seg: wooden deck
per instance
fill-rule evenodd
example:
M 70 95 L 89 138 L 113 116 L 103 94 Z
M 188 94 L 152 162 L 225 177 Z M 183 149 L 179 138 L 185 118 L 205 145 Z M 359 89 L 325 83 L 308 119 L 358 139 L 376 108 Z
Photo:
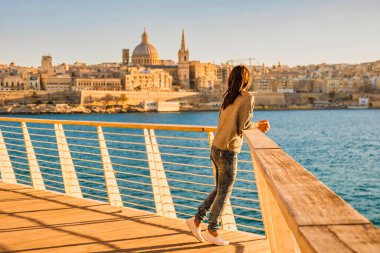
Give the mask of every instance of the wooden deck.
M 151 213 L 130 208 L 116 208 L 100 202 L 75 198 L 52 192 L 35 190 L 28 186 L 11 184 L 0 182 L 0 252 L 258 252 L 270 252 L 268 241 L 261 236 L 247 233 L 222 231 L 222 236 L 231 241 L 231 245 L 224 247 L 215 246 L 208 243 L 200 243 L 189 233 L 184 220 L 162 217 Z

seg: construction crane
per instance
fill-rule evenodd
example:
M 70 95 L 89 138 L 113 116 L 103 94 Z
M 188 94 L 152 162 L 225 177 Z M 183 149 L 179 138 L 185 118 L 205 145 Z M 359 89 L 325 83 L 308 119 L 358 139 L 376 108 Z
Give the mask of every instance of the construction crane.
M 249 62 L 249 66 L 252 66 L 252 62 L 256 59 L 254 57 L 250 57 L 248 58 L 236 59 L 232 59 L 227 61 L 227 64 L 235 65 L 240 64 L 243 62 L 247 62 L 247 61 Z

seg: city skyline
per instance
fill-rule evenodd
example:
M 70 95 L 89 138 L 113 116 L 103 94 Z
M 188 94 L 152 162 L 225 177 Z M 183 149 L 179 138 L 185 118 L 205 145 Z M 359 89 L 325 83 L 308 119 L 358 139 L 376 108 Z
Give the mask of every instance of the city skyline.
M 151 1 L 82 1 L 78 3 L 71 1 L 60 2 L 54 1 L 35 0 L 33 1 L 2 1 L 3 9 L 13 10 L 4 13 L 0 18 L 0 32 L 2 36 L 0 47 L 0 63 L 7 64 L 11 62 L 25 66 L 40 66 L 41 55 L 50 54 L 54 56 L 54 64 L 65 63 L 71 64 L 77 61 L 93 64 L 104 62 L 121 62 L 121 48 L 133 49 L 139 42 L 141 34 L 146 26 L 151 42 L 156 46 L 161 58 L 177 61 L 177 52 L 180 46 L 182 29 L 185 29 L 187 46 L 190 51 L 190 60 L 198 60 L 208 62 L 222 63 L 232 59 L 255 57 L 254 64 L 274 65 L 279 61 L 290 66 L 326 63 L 357 63 L 379 60 L 380 48 L 377 44 L 380 36 L 376 31 L 376 24 L 380 24 L 380 17 L 377 13 L 380 2 L 367 0 L 361 2 L 336 0 L 315 2 L 294 0 L 266 2 L 252 1 L 215 1 L 202 2 L 198 1 L 183 1 L 179 3 L 169 0 L 157 2 Z

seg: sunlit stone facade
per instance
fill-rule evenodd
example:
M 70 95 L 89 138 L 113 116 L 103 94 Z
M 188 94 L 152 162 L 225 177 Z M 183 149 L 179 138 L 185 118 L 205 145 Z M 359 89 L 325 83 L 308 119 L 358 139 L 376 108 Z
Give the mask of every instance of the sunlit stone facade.
M 26 89 L 26 81 L 22 76 L 18 75 L 12 76 L 14 75 L 6 75 L 2 77 L 0 77 L 0 90 L 8 90 L 6 91 L 15 90 L 22 90 Z
M 73 90 L 78 90 L 76 91 L 83 90 L 102 90 L 107 91 L 105 90 L 114 91 L 118 91 L 122 89 L 121 82 L 122 81 L 118 78 L 76 78 L 74 81 Z
M 126 90 L 133 90 L 156 91 L 170 91 L 172 88 L 172 76 L 168 73 L 160 69 L 153 69 L 135 68 L 131 68 L 128 73 L 124 77 L 124 86 Z
M 72 79 L 70 75 L 62 74 L 41 74 L 41 83 L 42 87 L 44 90 L 53 91 L 70 91 L 71 89 L 72 83 Z
M 146 31 L 144 29 L 144 33 L 142 35 L 142 40 L 140 44 L 136 46 L 137 47 L 133 50 L 132 59 L 132 64 L 137 65 L 157 65 L 161 64 L 158 53 L 156 49 L 153 45 L 149 43 L 149 37 Z
M 189 55 L 189 51 L 186 47 L 185 40 L 185 35 L 183 30 L 182 35 L 181 47 L 178 53 L 178 80 L 181 89 L 188 90 L 190 87 L 190 68 Z

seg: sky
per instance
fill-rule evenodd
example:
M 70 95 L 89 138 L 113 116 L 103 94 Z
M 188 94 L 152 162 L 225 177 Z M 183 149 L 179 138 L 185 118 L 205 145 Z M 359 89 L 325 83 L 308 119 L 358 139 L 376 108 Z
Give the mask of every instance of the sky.
M 107 62 L 121 62 L 121 48 L 129 48 L 131 52 L 141 42 L 141 35 L 145 27 L 150 37 L 150 41 L 157 49 L 161 59 L 170 59 L 176 61 L 181 41 L 181 31 L 185 30 L 187 46 L 190 52 L 190 60 L 198 60 L 205 62 L 224 63 L 229 60 L 255 58 L 254 63 L 271 65 L 279 63 L 291 66 L 324 63 L 358 63 L 380 60 L 380 0 L 193 0 L 52 0 L 0 0 L 0 63 L 7 64 L 11 62 L 24 66 L 39 66 L 42 55 L 51 54 L 53 58 L 53 64 L 81 62 L 92 64 Z M 238 62 L 249 63 L 243 60 Z

